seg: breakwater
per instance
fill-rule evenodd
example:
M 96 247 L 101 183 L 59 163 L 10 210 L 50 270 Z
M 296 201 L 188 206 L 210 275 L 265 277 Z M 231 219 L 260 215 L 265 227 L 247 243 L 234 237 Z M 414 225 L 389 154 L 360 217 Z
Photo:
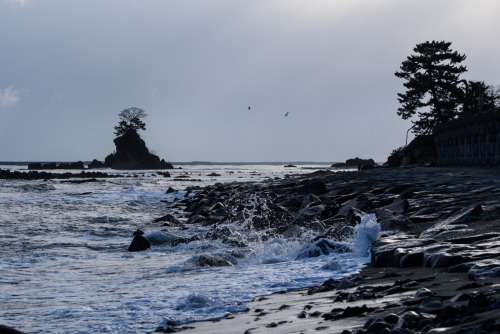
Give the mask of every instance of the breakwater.
M 493 167 L 500 166 L 500 113 L 488 113 L 470 117 L 458 119 L 446 123 L 439 126 L 434 129 L 434 137 L 437 153 L 437 164 L 440 166 L 459 166 L 482 167 Z

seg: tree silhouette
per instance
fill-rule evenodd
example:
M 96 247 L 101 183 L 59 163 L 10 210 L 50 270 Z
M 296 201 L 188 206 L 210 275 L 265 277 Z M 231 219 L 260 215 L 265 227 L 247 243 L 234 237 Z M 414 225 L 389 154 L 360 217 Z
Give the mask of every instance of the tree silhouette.
M 500 88 L 485 84 L 484 81 L 467 81 L 463 92 L 462 109 L 460 116 L 463 117 L 476 115 L 485 112 L 500 111 Z
M 398 101 L 402 104 L 396 113 L 404 119 L 408 119 L 417 114 L 419 118 L 413 121 L 413 132 L 417 134 L 429 134 L 436 125 L 451 120 L 457 116 L 459 104 L 463 95 L 460 86 L 460 75 L 467 71 L 466 67 L 459 64 L 467 57 L 450 49 L 451 42 L 439 41 L 425 42 L 417 45 L 413 50 L 416 54 L 407 57 L 400 67 L 401 71 L 395 73 L 396 76 L 406 80 L 403 85 L 407 90 L 403 93 L 398 93 Z
M 148 117 L 146 113 L 143 109 L 132 107 L 122 110 L 118 115 L 120 119 L 119 125 L 114 127 L 115 131 L 114 132 L 117 137 L 121 136 L 125 134 L 129 131 L 133 131 L 137 132 L 139 130 L 146 130 L 146 124 L 141 119 Z

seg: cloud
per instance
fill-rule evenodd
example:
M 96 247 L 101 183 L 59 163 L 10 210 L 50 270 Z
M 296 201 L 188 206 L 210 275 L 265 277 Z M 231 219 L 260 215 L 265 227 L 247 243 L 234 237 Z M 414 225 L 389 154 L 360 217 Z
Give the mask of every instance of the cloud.
M 12 107 L 18 104 L 20 100 L 20 91 L 15 89 L 12 85 L 9 87 L 4 89 L 0 89 L 0 106 L 5 107 Z
M 14 3 L 22 5 L 26 5 L 29 1 L 30 0 L 4 0 L 4 2 L 9 3 Z

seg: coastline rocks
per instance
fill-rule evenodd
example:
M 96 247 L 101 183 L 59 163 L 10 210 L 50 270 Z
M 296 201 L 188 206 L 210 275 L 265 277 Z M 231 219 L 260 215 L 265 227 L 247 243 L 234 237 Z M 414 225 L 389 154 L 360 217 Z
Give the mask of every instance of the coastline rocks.
M 350 172 L 320 172 L 304 176 L 293 176 L 280 180 L 269 180 L 254 184 L 221 184 L 195 189 L 189 197 L 177 202 L 182 204 L 177 210 L 183 210 L 185 225 L 198 224 L 211 227 L 204 237 L 236 246 L 242 244 L 241 256 L 245 256 L 245 244 L 282 238 L 307 242 L 306 236 L 310 238 L 309 246 L 299 251 L 299 258 L 317 256 L 343 250 L 337 246 L 357 233 L 353 228 L 364 214 L 375 214 L 383 231 L 371 247 L 372 265 L 358 276 L 342 280 L 329 279 L 319 286 L 309 288 L 308 294 L 330 291 L 326 298 L 336 305 L 328 310 L 320 309 L 321 303 L 311 303 L 295 314 L 298 320 L 317 318 L 322 321 L 321 328 L 333 330 L 334 323 L 328 326 L 328 321 L 351 317 L 353 322 L 359 321 L 359 317 L 369 317 L 363 327 L 352 328 L 352 333 L 381 333 L 385 334 L 452 331 L 458 333 L 483 333 L 500 329 L 496 319 L 500 309 L 500 293 L 496 287 L 500 281 L 500 233 L 497 228 L 500 221 L 500 179 L 495 171 L 473 171 L 420 168 L 379 169 Z M 234 263 L 223 254 L 201 256 L 194 260 L 197 266 L 222 266 Z M 322 270 L 339 270 L 339 264 L 331 260 Z
M 32 170 L 27 172 L 23 172 L 17 171 L 12 172 L 9 170 L 0 170 L 0 179 L 9 179 L 32 180 L 37 180 L 41 179 L 45 180 L 56 179 L 63 179 L 80 178 L 85 179 L 89 178 L 93 179 L 98 178 L 104 178 L 119 177 L 116 175 L 99 172 L 87 172 L 83 171 L 80 173 L 71 173 L 67 172 L 63 173 L 54 173 L 43 171 Z
M 105 164 L 103 162 L 96 160 L 98 159 L 93 159 L 91 163 L 88 164 L 88 168 L 90 169 L 103 168 L 105 167 Z
M 28 165 L 28 169 L 31 170 L 40 170 L 61 169 L 85 169 L 84 165 L 82 161 L 77 161 L 79 162 L 67 163 L 59 163 L 59 166 L 55 163 L 47 163 L 43 164 L 39 163 L 29 163 Z
M 373 159 L 361 159 L 357 157 L 353 159 L 347 159 L 345 163 L 337 163 L 332 165 L 331 167 L 339 168 L 348 167 L 356 167 L 360 168 L 365 167 L 374 167 L 375 163 Z
M 193 262 L 200 267 L 217 267 L 234 266 L 237 262 L 236 258 L 231 255 L 227 254 L 202 254 L 193 258 Z

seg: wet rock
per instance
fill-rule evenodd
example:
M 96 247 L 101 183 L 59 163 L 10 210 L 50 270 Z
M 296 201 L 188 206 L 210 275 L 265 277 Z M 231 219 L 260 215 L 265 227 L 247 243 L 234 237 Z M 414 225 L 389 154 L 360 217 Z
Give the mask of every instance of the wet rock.
M 341 249 L 340 245 L 333 244 L 333 243 L 326 239 L 320 239 L 309 245 L 302 251 L 299 254 L 296 258 L 297 259 L 316 257 L 323 255 L 327 255 L 338 249 Z
M 394 325 L 399 321 L 399 316 L 393 313 L 390 313 L 383 317 L 383 320 L 387 323 Z
M 143 237 L 144 232 L 139 229 L 137 229 L 134 233 L 134 238 L 131 243 L 128 249 L 129 252 L 143 251 L 148 249 L 150 248 L 150 244 L 148 240 L 147 239 Z
M 236 259 L 228 254 L 220 255 L 222 254 L 203 254 L 199 256 L 199 257 L 195 259 L 195 262 L 198 266 L 203 267 L 219 267 L 232 266 L 236 264 Z
M 177 190 L 171 187 L 169 187 L 166 192 L 166 194 L 176 193 L 177 191 Z
M 432 296 L 432 291 L 426 288 L 421 288 L 417 290 L 415 294 L 415 297 L 419 298 L 424 297 Z
M 385 329 L 391 328 L 391 325 L 382 320 L 379 320 L 374 322 L 366 329 L 367 334 L 368 333 L 378 333 Z
M 432 239 L 418 239 L 406 234 L 399 234 L 392 236 L 388 236 L 373 243 L 372 248 L 372 262 L 378 266 L 385 267 L 395 266 L 399 267 L 400 261 L 406 254 L 410 253 L 415 249 L 420 250 L 429 245 L 436 243 L 436 240 Z M 406 249 L 409 251 L 401 251 Z
M 409 207 L 409 203 L 407 199 L 402 198 L 398 198 L 390 204 L 383 207 L 381 208 L 387 210 L 388 210 L 394 213 L 395 214 L 403 214 L 407 211 Z
M 481 205 L 475 204 L 474 205 L 470 205 L 460 210 L 447 218 L 441 220 L 436 223 L 430 228 L 421 233 L 420 236 L 422 238 L 426 238 L 434 236 L 450 230 L 458 229 L 463 224 L 459 224 L 468 216 L 475 215 L 479 215 L 482 211 Z
M 382 231 L 408 231 L 412 222 L 407 218 L 401 215 L 390 218 L 381 220 L 379 222 Z
M 5 334 L 22 334 L 24 333 L 20 331 L 8 326 L 0 324 L 0 333 Z
M 171 246 L 174 247 L 180 244 L 193 242 L 196 241 L 200 240 L 200 237 L 198 236 L 191 236 L 193 237 L 185 238 L 179 238 L 172 241 Z
M 444 244 L 440 243 L 433 246 L 427 247 L 424 252 L 423 265 L 425 267 L 439 268 L 444 267 L 450 267 L 462 263 L 469 261 L 465 256 L 461 255 L 461 252 L 471 249 L 466 246 L 456 246 Z
M 470 268 L 468 272 L 468 276 L 472 279 L 477 280 L 482 280 L 500 277 L 500 259 L 486 259 L 477 262 Z
M 348 279 L 343 279 L 339 281 L 337 285 L 337 290 L 343 290 L 352 288 L 357 286 L 356 283 L 355 283 Z
M 299 194 L 307 195 L 308 194 L 316 194 L 314 195 L 322 194 L 326 193 L 328 191 L 326 185 L 323 181 L 311 180 L 313 181 L 307 181 L 302 187 L 299 192 Z
M 425 299 L 424 299 L 418 307 L 417 309 L 421 312 L 426 313 L 434 314 L 438 314 L 442 312 L 444 308 L 444 305 L 441 299 L 437 297 L 430 297 Z

